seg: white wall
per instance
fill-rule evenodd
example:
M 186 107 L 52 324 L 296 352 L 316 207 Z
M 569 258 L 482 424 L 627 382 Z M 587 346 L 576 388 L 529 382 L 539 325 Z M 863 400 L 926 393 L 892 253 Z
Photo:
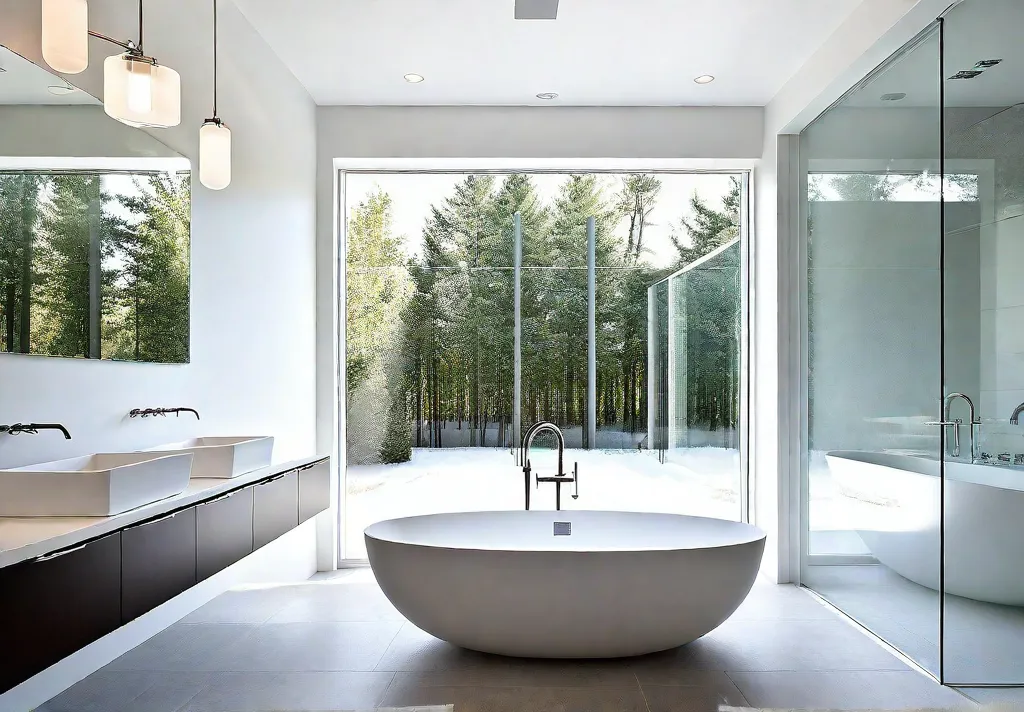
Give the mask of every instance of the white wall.
M 48 105 L 43 106 L 5 105 L 0 107 L 0 158 L 21 156 L 30 157 L 178 157 L 177 153 L 147 133 L 110 119 L 100 106 L 76 105 L 70 106 Z
M 234 181 L 225 192 L 207 191 L 197 181 L 198 128 L 210 111 L 212 88 L 211 5 L 208 0 L 152 0 L 146 3 L 146 51 L 181 73 L 183 122 L 179 127 L 151 132 L 172 149 L 193 160 L 191 364 L 177 366 L 86 361 L 0 354 L 0 422 L 55 421 L 65 423 L 75 438 L 68 442 L 51 434 L 0 438 L 0 466 L 11 466 L 91 452 L 145 446 L 202 434 L 275 434 L 277 461 L 309 455 L 315 450 L 315 106 L 308 95 L 231 2 L 221 2 L 220 113 L 234 131 Z M 0 43 L 40 64 L 39 0 L 5 0 L 0 6 Z M 117 0 L 91 0 L 91 28 L 118 37 L 134 36 L 135 5 Z M 102 95 L 102 58 L 114 52 L 111 45 L 92 39 L 90 69 L 68 80 L 95 95 Z M 154 406 L 190 406 L 199 409 L 203 421 L 186 418 L 127 420 L 129 409 Z
M 981 417 L 1005 421 L 1024 399 L 1024 294 L 1024 280 L 1021 276 L 1024 265 L 1024 205 L 1005 205 L 999 220 L 982 239 L 982 260 L 981 345 L 982 373 L 981 396 L 979 409 Z M 1015 453 L 1024 450 L 1019 435 L 1012 433 L 1000 443 L 1000 453 L 1005 448 Z
M 923 425 L 924 420 L 937 420 L 940 414 L 943 331 L 946 345 L 945 377 L 951 389 L 977 395 L 980 381 L 979 318 L 981 285 L 979 269 L 979 203 L 946 203 L 945 226 L 952 233 L 945 241 L 945 325 L 941 324 L 940 245 L 942 224 L 939 202 L 821 201 L 809 206 L 813 229 L 808 295 L 811 308 L 809 338 L 810 398 L 811 402 L 809 446 L 814 451 L 908 449 L 939 452 L 939 429 Z

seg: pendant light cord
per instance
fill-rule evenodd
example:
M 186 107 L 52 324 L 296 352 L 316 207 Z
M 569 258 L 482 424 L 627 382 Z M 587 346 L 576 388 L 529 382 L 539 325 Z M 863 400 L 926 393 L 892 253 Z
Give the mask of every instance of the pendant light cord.
M 213 30 L 214 34 L 213 57 L 213 66 L 214 70 L 213 85 L 213 115 L 215 119 L 218 118 L 217 106 L 218 72 L 218 34 L 217 27 L 218 23 L 217 0 L 213 0 Z
M 139 0 L 139 40 L 138 49 L 141 54 L 143 51 L 143 37 L 144 29 L 143 14 L 143 0 Z

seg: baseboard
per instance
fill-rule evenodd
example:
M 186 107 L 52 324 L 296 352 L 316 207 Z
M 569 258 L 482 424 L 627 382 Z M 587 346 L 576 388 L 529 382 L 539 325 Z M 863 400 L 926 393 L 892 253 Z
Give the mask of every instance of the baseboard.
M 315 517 L 245 558 L 146 614 L 82 649 L 0 696 L 0 712 L 26 712 L 42 704 L 200 607 L 221 593 L 235 586 L 252 583 L 304 581 L 317 572 L 317 531 Z

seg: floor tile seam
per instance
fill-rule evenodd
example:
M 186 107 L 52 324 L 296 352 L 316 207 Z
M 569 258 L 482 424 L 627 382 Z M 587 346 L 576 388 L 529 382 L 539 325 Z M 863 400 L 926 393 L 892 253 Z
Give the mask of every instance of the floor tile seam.
M 732 677 L 729 673 L 729 671 L 723 671 L 726 677 L 737 691 L 746 706 L 752 707 L 750 702 L 741 688 L 737 680 Z
M 372 671 L 387 672 L 392 672 L 397 674 L 398 670 L 389 671 L 387 670 L 378 670 L 379 666 L 387 655 L 388 652 L 394 644 L 397 638 L 405 628 L 405 624 L 403 624 L 398 626 L 398 630 L 394 634 L 389 642 L 374 665 Z
M 174 712 L 181 712 L 187 709 L 200 694 L 210 688 L 211 684 L 208 682 L 198 687 L 200 688 L 181 705 L 175 708 Z
M 381 707 L 386 699 L 392 688 L 396 679 L 398 673 L 392 673 L 391 677 L 376 704 L 377 707 Z
M 633 676 L 637 684 L 639 691 L 644 703 L 647 712 L 652 712 L 647 696 L 639 679 L 639 678 L 634 670 Z

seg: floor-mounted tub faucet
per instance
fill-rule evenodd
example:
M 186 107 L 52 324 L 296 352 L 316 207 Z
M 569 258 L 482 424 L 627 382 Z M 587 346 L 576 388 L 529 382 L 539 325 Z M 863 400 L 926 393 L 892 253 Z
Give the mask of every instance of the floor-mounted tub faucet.
M 958 398 L 965 400 L 969 407 L 970 443 L 971 458 L 972 462 L 977 460 L 977 442 L 976 429 L 980 422 L 977 418 L 975 407 L 972 400 L 966 394 L 958 392 L 952 392 L 945 397 L 943 403 L 943 421 L 928 423 L 932 425 L 940 425 L 943 429 L 943 440 L 945 446 L 945 428 L 953 427 L 953 447 L 950 455 L 955 458 L 960 456 L 960 448 L 959 427 L 962 423 L 961 419 L 950 419 L 952 403 Z
M 574 466 L 574 473 L 570 476 L 564 474 L 563 463 L 565 441 L 562 433 L 558 427 L 552 423 L 544 421 L 536 423 L 529 428 L 524 436 L 522 448 L 522 456 L 525 485 L 525 509 L 530 510 L 530 477 L 532 470 L 529 454 L 533 441 L 538 434 L 547 431 L 552 432 L 556 437 L 558 448 L 558 470 L 556 476 L 546 477 L 535 477 L 537 488 L 541 482 L 550 482 L 556 484 L 556 510 L 561 510 L 561 486 L 565 484 L 574 483 L 576 488 L 572 499 L 578 499 L 578 462 Z

